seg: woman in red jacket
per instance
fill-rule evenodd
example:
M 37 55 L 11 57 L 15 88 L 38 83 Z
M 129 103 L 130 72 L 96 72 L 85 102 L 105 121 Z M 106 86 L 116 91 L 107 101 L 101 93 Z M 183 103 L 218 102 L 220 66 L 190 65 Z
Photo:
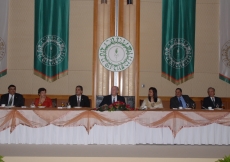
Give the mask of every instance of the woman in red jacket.
M 52 102 L 50 98 L 46 96 L 46 89 L 44 88 L 39 88 L 38 91 L 39 98 L 36 98 L 34 103 L 36 107 L 37 106 L 44 106 L 48 108 L 52 107 Z

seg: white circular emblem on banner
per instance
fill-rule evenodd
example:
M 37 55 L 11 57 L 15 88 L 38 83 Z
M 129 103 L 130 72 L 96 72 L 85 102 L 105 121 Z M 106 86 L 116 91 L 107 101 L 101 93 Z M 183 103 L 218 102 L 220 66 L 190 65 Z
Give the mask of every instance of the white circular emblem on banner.
M 66 53 L 66 47 L 64 41 L 59 37 L 55 35 L 48 35 L 46 36 L 45 36 L 38 41 L 36 52 L 36 55 L 39 61 L 48 66 L 54 66 L 59 64 L 65 59 Z
M 6 47 L 4 42 L 2 38 L 0 36 L 0 61 L 3 60 L 4 57 L 6 53 Z
M 187 40 L 180 38 L 174 38 L 170 40 L 166 45 L 163 52 L 166 63 L 172 67 L 178 69 L 186 67 L 191 61 L 193 57 L 193 50 L 191 46 Z
M 229 68 L 230 68 L 230 40 L 226 42 L 223 46 L 221 50 L 221 59 L 225 66 Z
M 134 59 L 134 51 L 132 46 L 130 42 L 124 38 L 123 37 L 119 37 L 115 36 L 107 39 L 102 43 L 99 49 L 98 56 L 99 54 L 99 59 L 102 65 L 107 69 L 115 72 L 122 71 L 129 67 L 133 61 Z

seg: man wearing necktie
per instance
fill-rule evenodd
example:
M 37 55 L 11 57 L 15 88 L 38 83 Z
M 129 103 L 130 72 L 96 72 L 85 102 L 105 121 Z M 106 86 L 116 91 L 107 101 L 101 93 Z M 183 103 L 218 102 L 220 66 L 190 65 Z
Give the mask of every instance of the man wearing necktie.
M 177 88 L 175 91 L 175 96 L 170 99 L 170 108 L 178 108 L 180 107 L 185 108 L 187 107 L 187 103 L 190 108 L 191 108 L 194 103 L 195 105 L 195 102 L 187 95 L 182 95 L 182 90 L 181 88 Z
M 8 93 L 1 96 L 1 104 L 5 104 L 7 106 L 12 106 L 19 107 L 24 106 L 24 99 L 22 95 L 18 93 L 16 93 L 16 87 L 15 85 L 12 85 L 8 86 Z
M 77 96 L 77 106 L 80 107 L 80 96 Z
M 111 89 L 111 95 L 104 96 L 103 100 L 102 101 L 99 106 L 99 107 L 105 105 L 109 105 L 115 102 L 119 101 L 125 103 L 126 103 L 125 100 L 126 99 L 122 96 L 118 95 L 119 89 L 117 86 L 113 86 Z
M 83 87 L 79 85 L 77 87 L 76 85 L 75 95 L 69 97 L 69 103 L 71 106 L 72 107 L 90 107 L 90 101 L 88 97 L 88 96 L 82 94 L 83 92 Z
M 213 87 L 209 87 L 207 91 L 208 95 L 208 97 L 206 97 L 203 99 L 203 103 L 202 108 L 209 108 L 207 107 L 218 108 L 216 107 L 220 108 L 222 107 L 222 103 L 221 98 L 215 96 L 215 89 Z

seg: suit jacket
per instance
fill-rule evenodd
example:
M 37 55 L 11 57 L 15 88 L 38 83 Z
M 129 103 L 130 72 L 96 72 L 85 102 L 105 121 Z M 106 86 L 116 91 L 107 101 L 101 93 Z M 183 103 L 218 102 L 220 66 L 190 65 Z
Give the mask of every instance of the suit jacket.
M 178 100 L 178 98 L 179 97 L 175 96 L 171 98 L 170 101 L 170 106 L 171 110 L 173 108 L 177 108 L 181 105 L 180 104 Z M 183 99 L 184 97 L 185 102 L 189 104 L 190 108 L 194 102 L 195 103 L 188 95 L 182 95 Z
M 215 106 L 210 97 L 205 97 L 203 101 L 202 109 L 203 108 L 208 108 L 209 107 L 216 108 L 217 103 L 219 106 L 220 107 L 222 107 L 222 103 L 221 98 L 217 97 L 215 97 Z
M 90 107 L 90 102 L 88 96 L 82 95 L 81 94 L 81 98 L 80 105 L 82 107 Z M 69 97 L 69 102 L 71 106 L 72 107 L 76 107 L 77 105 L 77 96 L 75 95 Z
M 16 107 L 19 107 L 24 106 L 24 99 L 22 95 L 18 93 L 15 93 L 14 97 L 14 101 L 13 105 Z M 9 93 L 5 94 L 4 93 L 1 97 L 1 104 L 3 104 L 8 105 L 9 95 Z
M 99 107 L 105 105 L 105 104 L 109 105 L 112 104 L 112 96 L 111 95 L 107 95 L 106 97 L 105 95 L 102 101 L 99 106 Z M 122 96 L 117 95 L 117 101 L 123 102 L 126 103 L 125 100 L 126 99 Z

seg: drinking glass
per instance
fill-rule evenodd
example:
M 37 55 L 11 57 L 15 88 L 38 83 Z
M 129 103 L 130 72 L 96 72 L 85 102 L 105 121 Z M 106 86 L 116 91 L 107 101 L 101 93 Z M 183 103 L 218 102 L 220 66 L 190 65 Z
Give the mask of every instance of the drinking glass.
M 35 105 L 33 101 L 30 106 L 31 107 L 33 107 L 31 108 L 35 107 Z
M 222 109 L 225 109 L 225 107 L 223 103 L 222 105 Z
M 67 102 L 66 105 L 67 108 L 71 108 L 71 106 L 69 102 Z
M 64 102 L 62 100 L 61 105 L 61 107 L 64 107 Z
M 216 108 L 219 108 L 219 106 L 220 105 L 216 104 Z
M 186 103 L 186 108 L 189 108 L 189 103 Z
M 192 103 L 192 109 L 195 109 L 195 103 Z

